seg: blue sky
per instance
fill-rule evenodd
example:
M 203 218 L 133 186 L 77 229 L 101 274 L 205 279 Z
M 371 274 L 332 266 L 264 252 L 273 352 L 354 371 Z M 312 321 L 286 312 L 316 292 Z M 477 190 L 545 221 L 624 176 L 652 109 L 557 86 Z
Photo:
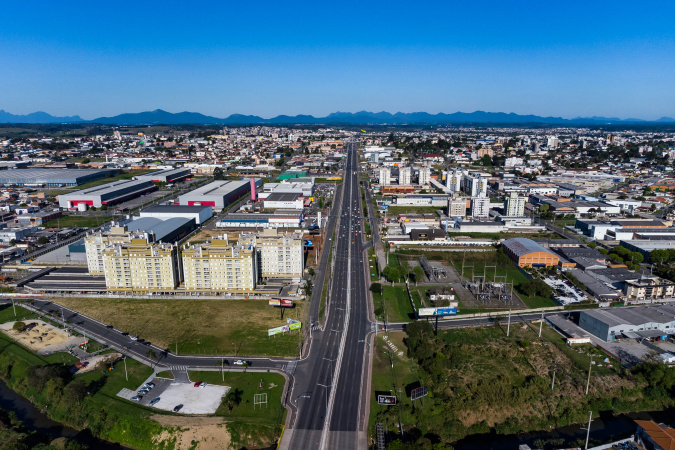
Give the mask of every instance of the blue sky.
M 19 115 L 41 110 L 57 115 L 80 115 L 85 119 L 160 108 L 173 112 L 196 111 L 222 118 L 235 112 L 269 117 L 280 114 L 324 115 L 335 111 L 446 112 L 484 110 L 567 117 L 600 115 L 610 117 L 655 119 L 675 115 L 675 2 L 581 1 L 458 1 L 284 2 L 169 1 L 57 2 L 51 1 L 4 2 L 0 27 L 0 108 Z

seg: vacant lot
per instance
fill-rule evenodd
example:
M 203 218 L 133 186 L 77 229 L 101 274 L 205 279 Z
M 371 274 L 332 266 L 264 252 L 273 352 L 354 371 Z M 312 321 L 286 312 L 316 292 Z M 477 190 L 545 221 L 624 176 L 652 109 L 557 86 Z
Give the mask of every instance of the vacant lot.
M 168 299 L 62 298 L 54 301 L 79 312 L 133 334 L 175 352 L 177 344 L 178 354 L 234 354 L 236 349 L 238 355 L 261 356 L 295 356 L 298 351 L 298 343 L 302 336 L 302 331 L 268 338 L 266 329 L 286 325 L 286 317 L 303 318 L 303 301 L 296 302 L 296 308 L 286 310 L 282 320 L 279 308 L 269 306 L 267 300 L 198 300 Z
M 104 215 L 106 216 L 97 215 L 93 216 L 89 215 L 71 215 L 69 216 L 65 216 L 48 222 L 43 225 L 47 228 L 58 228 L 56 227 L 65 228 L 73 227 L 92 228 L 97 227 L 104 224 L 112 219 L 112 216 Z

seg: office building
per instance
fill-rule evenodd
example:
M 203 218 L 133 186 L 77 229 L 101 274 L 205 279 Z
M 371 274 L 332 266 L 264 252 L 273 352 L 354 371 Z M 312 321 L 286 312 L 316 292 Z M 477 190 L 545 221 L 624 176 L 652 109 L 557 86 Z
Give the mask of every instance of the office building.
M 525 205 L 527 201 L 525 197 L 520 197 L 516 192 L 512 192 L 506 200 L 504 204 L 504 215 L 508 217 L 519 217 L 524 216 L 524 211 Z
M 401 185 L 411 185 L 411 168 L 409 167 L 401 167 L 399 169 L 398 184 Z
M 220 292 L 241 293 L 252 292 L 255 288 L 258 277 L 256 255 L 255 249 L 251 246 L 231 245 L 225 240 L 213 240 L 209 243 L 197 244 L 183 250 L 182 255 L 184 285 L 186 292 Z
M 380 186 L 386 186 L 390 185 L 391 172 L 389 167 L 380 167 L 379 170 L 378 182 Z
M 179 273 L 176 258 L 176 248 L 170 244 L 149 244 L 143 239 L 132 239 L 129 243 L 119 244 L 103 249 L 102 254 L 106 287 L 110 291 L 159 292 L 171 292 L 179 285 Z

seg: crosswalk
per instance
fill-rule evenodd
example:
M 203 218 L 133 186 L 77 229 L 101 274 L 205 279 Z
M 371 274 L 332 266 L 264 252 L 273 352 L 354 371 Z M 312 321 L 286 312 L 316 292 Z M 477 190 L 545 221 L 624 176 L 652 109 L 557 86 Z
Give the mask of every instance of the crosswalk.
M 186 366 L 169 366 L 169 370 L 174 370 L 183 371 L 188 369 L 188 367 Z
M 316 324 L 318 325 L 314 325 L 311 327 L 311 331 L 316 331 L 320 330 L 320 325 Z

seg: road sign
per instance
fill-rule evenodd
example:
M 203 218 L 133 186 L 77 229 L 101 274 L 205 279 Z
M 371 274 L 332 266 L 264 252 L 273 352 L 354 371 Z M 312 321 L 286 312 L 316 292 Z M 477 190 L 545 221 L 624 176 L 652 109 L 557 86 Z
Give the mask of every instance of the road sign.
M 457 315 L 457 308 L 443 307 L 437 307 L 435 308 L 420 308 L 418 312 L 420 317 L 429 316 L 438 316 Z
M 428 390 L 426 386 L 422 386 L 411 391 L 411 400 L 414 401 L 418 399 L 422 398 L 428 395 Z
M 380 405 L 384 405 L 388 406 L 392 405 L 396 405 L 396 396 L 390 395 L 378 395 L 378 404 Z

